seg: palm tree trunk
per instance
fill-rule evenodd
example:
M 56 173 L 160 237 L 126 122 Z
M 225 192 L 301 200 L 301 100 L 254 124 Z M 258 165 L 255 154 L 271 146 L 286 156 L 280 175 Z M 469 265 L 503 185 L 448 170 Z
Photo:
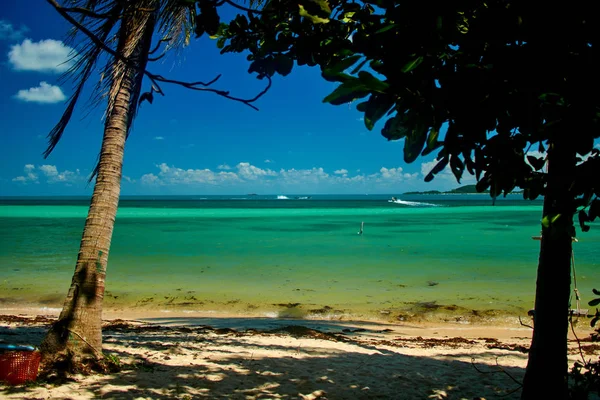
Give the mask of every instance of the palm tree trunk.
M 567 399 L 567 344 L 569 301 L 570 296 L 572 241 L 574 235 L 573 216 L 575 208 L 573 195 L 571 190 L 572 178 L 575 174 L 576 155 L 570 143 L 566 140 L 559 143 L 553 143 L 548 154 L 549 165 L 547 190 L 544 201 L 543 215 L 547 222 L 542 225 L 542 238 L 537 278 L 534 323 L 534 330 L 525 377 L 523 383 L 522 399 L 540 399 L 544 398 Z M 556 215 L 561 215 L 555 221 L 550 221 Z
M 86 364 L 95 364 L 102 356 L 102 310 L 107 264 L 111 241 L 119 200 L 125 142 L 137 102 L 143 77 L 139 72 L 145 70 L 155 22 L 155 17 L 146 18 L 141 30 L 135 19 L 138 15 L 134 12 L 125 16 L 122 22 L 118 49 L 128 48 L 128 41 L 135 34 L 144 36 L 130 53 L 129 64 L 118 60 L 114 70 L 121 68 L 122 75 L 114 80 L 111 88 L 116 94 L 107 114 L 95 185 L 83 233 L 74 274 L 62 311 L 57 322 L 52 326 L 41 344 L 44 367 L 57 366 L 61 370 L 76 371 Z

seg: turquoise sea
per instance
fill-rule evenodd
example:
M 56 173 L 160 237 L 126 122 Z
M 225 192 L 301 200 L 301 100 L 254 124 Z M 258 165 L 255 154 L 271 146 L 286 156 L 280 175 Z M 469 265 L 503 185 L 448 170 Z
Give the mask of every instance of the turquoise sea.
M 146 310 L 203 314 L 220 312 L 248 316 L 393 320 L 439 320 L 474 322 L 524 316 L 533 305 L 539 242 L 531 239 L 540 232 L 541 201 L 526 202 L 514 194 L 493 204 L 486 195 L 423 195 L 401 196 L 403 204 L 389 203 L 390 196 L 257 196 L 122 197 L 109 258 L 105 310 Z M 0 198 L 0 307 L 7 310 L 28 307 L 41 310 L 60 308 L 70 283 L 89 201 L 88 198 Z M 592 296 L 591 289 L 600 286 L 600 224 L 595 224 L 587 234 L 578 232 L 579 242 L 574 245 L 577 282 L 585 304 Z M 357 234 L 364 221 L 364 233 Z

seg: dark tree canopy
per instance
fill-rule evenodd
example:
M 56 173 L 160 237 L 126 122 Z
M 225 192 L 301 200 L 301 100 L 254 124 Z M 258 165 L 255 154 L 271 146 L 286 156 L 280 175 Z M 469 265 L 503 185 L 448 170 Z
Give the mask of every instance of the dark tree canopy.
M 560 5 L 540 7 L 534 3 L 521 1 L 457 1 L 447 2 L 370 0 L 358 2 L 313 0 L 268 2 L 258 11 L 238 15 L 230 24 L 221 26 L 218 43 L 223 52 L 249 52 L 250 70 L 260 77 L 291 73 L 294 60 L 299 65 L 320 66 L 324 79 L 341 83 L 324 101 L 336 105 L 358 100 L 357 109 L 364 114 L 365 125 L 370 131 L 381 119 L 383 136 L 391 140 L 405 139 L 404 160 L 409 163 L 438 149 L 438 164 L 427 177 L 427 182 L 448 165 L 459 181 L 465 169 L 477 177 L 479 191 L 489 189 L 493 197 L 520 187 L 524 189 L 524 198 L 534 199 L 545 192 L 546 175 L 543 171 L 545 159 L 529 154 L 528 150 L 546 151 L 549 143 L 570 142 L 581 157 L 592 153 L 587 162 L 578 166 L 571 191 L 574 196 L 584 198 L 576 204 L 584 207 L 600 192 L 600 166 L 593 139 L 600 137 L 600 83 L 595 75 L 599 69 L 600 19 L 590 3 L 568 8 Z M 591 218 L 598 216 L 598 200 L 591 209 Z M 448 130 L 442 135 L 444 123 Z
M 403 159 L 408 163 L 436 151 L 438 163 L 424 179 L 430 181 L 448 165 L 459 182 L 465 170 L 477 177 L 477 191 L 489 190 L 493 198 L 521 187 L 525 199 L 534 199 L 543 194 L 542 235 L 535 296 L 534 331 L 522 393 L 524 399 L 567 398 L 567 335 L 570 294 L 573 217 L 578 211 L 582 230 L 600 214 L 600 152 L 593 144 L 600 135 L 600 83 L 596 76 L 600 66 L 600 17 L 591 2 L 573 4 L 499 0 L 418 1 L 366 0 L 271 0 L 255 11 L 224 0 L 216 4 L 228 3 L 243 11 L 228 24 L 220 24 L 214 35 L 222 52 L 246 52 L 250 63 L 249 72 L 263 79 L 291 73 L 294 64 L 320 67 L 324 79 L 340 84 L 323 102 L 340 105 L 358 100 L 357 109 L 363 114 L 366 127 L 371 131 L 380 120 L 381 134 L 389 140 L 404 139 Z

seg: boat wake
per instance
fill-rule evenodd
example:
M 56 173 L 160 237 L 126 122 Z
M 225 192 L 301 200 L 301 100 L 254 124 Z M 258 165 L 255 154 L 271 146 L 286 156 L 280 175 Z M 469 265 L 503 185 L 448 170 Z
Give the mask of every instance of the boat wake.
M 388 200 L 388 202 L 398 204 L 409 206 L 424 207 L 437 207 L 441 205 L 436 204 L 423 202 L 407 201 L 402 200 L 398 199 L 391 199 L 393 200 Z
M 281 200 L 285 200 L 290 198 L 288 197 L 283 195 L 279 195 L 278 194 L 277 199 Z

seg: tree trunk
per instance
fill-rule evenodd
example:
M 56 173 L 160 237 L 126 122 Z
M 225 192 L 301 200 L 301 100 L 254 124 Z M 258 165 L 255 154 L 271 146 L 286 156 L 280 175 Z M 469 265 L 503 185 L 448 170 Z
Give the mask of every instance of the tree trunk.
M 567 358 L 567 342 L 571 273 L 572 238 L 575 234 L 573 222 L 574 209 L 574 198 L 570 189 L 576 165 L 576 154 L 570 143 L 565 139 L 552 143 L 548 152 L 548 181 L 543 210 L 542 237 L 537 278 L 533 335 L 526 372 L 523 383 L 522 399 L 564 399 L 568 397 L 567 382 L 568 363 Z
M 124 16 L 120 29 L 118 51 L 128 48 L 133 34 L 144 36 L 126 56 L 130 61 L 129 65 L 119 60 L 115 68 L 123 73 L 115 78 L 111 88 L 116 94 L 107 114 L 95 185 L 84 229 L 72 282 L 58 320 L 50 329 L 41 345 L 43 367 L 47 369 L 55 367 L 60 371 L 76 371 L 96 364 L 102 357 L 102 308 L 105 285 L 105 278 L 110 246 L 119 200 L 125 142 L 135 109 L 143 77 L 139 72 L 145 69 L 155 23 L 155 16 L 144 19 L 143 32 L 136 31 L 136 12 Z

